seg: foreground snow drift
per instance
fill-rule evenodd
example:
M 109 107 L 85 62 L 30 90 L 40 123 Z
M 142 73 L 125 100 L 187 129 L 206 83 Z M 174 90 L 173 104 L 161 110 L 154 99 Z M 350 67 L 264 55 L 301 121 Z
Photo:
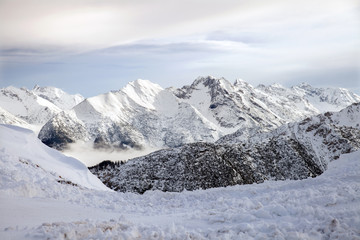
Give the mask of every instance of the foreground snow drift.
M 1 126 L 1 140 L 5 132 L 9 142 L 1 141 L 0 164 L 0 239 L 360 239 L 360 151 L 342 155 L 339 159 L 330 163 L 327 171 L 319 177 L 298 181 L 267 181 L 261 184 L 246 185 L 178 193 L 168 193 L 157 191 L 149 191 L 142 195 L 135 194 L 93 190 L 67 184 L 60 184 L 54 180 L 54 176 L 45 169 L 45 158 L 49 162 L 53 161 L 53 152 L 45 157 L 42 147 L 30 143 L 32 134 L 20 129 Z M 19 156 L 27 156 L 28 165 L 19 161 Z M 59 169 L 66 167 L 59 162 Z M 41 169 L 35 165 L 44 163 Z M 71 163 L 67 171 L 72 172 Z
M 57 151 L 48 147 L 41 142 L 32 131 L 19 127 L 8 125 L 0 125 L 0 147 L 1 171 L 0 184 L 3 188 L 8 187 L 10 188 L 19 186 L 6 186 L 6 182 L 13 178 L 16 181 L 24 180 L 25 176 L 30 178 L 25 180 L 28 184 L 28 188 L 32 188 L 31 184 L 37 185 L 36 182 L 41 179 L 47 174 L 52 176 L 57 182 L 83 186 L 87 188 L 101 190 L 108 190 L 95 176 L 90 173 L 84 164 L 73 158 L 64 156 L 64 155 Z M 31 173 L 27 174 L 30 170 L 31 167 L 40 169 L 43 171 L 42 175 L 39 175 L 39 179 L 32 179 Z M 13 166 L 13 162 L 17 162 L 12 172 L 7 171 L 9 167 Z M 13 161 L 11 164 L 7 161 Z

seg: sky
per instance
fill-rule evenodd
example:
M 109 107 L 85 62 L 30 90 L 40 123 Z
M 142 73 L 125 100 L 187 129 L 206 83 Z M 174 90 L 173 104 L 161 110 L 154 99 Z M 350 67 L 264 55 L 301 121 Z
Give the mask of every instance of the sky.
M 232 82 L 239 77 L 253 85 L 279 83 L 287 87 L 306 82 L 316 87 L 345 87 L 360 95 L 360 1 L 356 0 L 270 0 L 266 1 L 252 0 L 151 0 L 124 1 L 76 0 L 0 0 L 0 87 L 12 86 L 32 88 L 34 85 L 59 87 L 70 93 L 79 93 L 87 97 L 122 88 L 129 82 L 138 79 L 147 79 L 164 87 L 189 85 L 199 76 L 207 76 L 224 77 Z

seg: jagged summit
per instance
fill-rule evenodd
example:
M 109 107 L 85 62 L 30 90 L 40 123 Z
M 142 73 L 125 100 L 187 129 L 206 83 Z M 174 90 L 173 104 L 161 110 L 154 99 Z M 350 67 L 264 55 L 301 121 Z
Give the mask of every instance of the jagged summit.
M 346 107 L 355 102 L 360 102 L 360 96 L 357 95 L 344 88 L 317 88 L 313 87 L 305 83 L 292 87 L 291 90 L 296 94 L 308 100 L 311 104 L 322 112 L 329 111 L 338 111 Z
M 47 100 L 63 110 L 67 110 L 70 109 L 78 104 L 85 99 L 83 96 L 79 94 L 69 94 L 58 88 L 49 86 L 47 87 L 41 87 L 37 85 L 35 85 L 31 92 Z
M 69 109 L 81 102 L 84 98 L 80 94 L 72 95 L 66 93 L 60 89 L 53 87 L 41 87 L 36 84 L 32 90 L 24 88 L 18 88 L 11 86 L 0 89 L 0 107 L 4 110 L 1 114 L 2 116 L 1 123 L 12 124 L 32 129 L 33 131 L 38 132 L 43 125 L 54 116 L 62 111 L 62 110 Z
M 244 80 L 240 78 L 237 78 L 234 82 L 234 83 L 233 85 L 238 87 L 245 86 L 252 86 Z
M 199 141 L 214 142 L 224 135 L 233 133 L 240 129 L 238 135 L 242 138 L 259 131 L 269 131 L 285 123 L 303 119 L 322 112 L 339 108 L 342 104 L 335 105 L 335 101 L 328 101 L 327 106 L 319 108 L 313 98 L 302 89 L 298 88 L 288 88 L 275 84 L 268 86 L 261 85 L 255 88 L 243 80 L 236 80 L 234 84 L 223 78 L 216 78 L 212 76 L 196 78 L 192 84 L 179 88 L 169 88 L 165 89 L 156 84 L 149 81 L 139 79 L 128 84 L 118 91 L 113 91 L 86 99 L 71 110 L 58 115 L 46 123 L 39 136 L 42 140 L 51 146 L 61 148 L 65 147 L 67 143 L 81 141 L 92 143 L 94 147 L 127 148 L 141 148 L 150 146 L 156 148 L 180 146 L 184 144 Z M 348 105 L 358 100 L 359 96 L 349 94 L 352 99 L 345 99 Z M 323 91 L 316 90 L 312 96 Z M 84 129 L 80 134 L 75 134 L 80 132 L 75 129 Z M 62 138 L 65 142 L 57 141 Z M 343 98 L 337 99 L 340 103 Z
M 136 103 L 146 108 L 152 108 L 154 109 L 153 105 L 156 100 L 156 96 L 162 91 L 164 90 L 162 87 L 157 84 L 150 82 L 152 81 L 139 79 L 138 80 L 128 83 L 125 87 L 120 90 L 122 93 L 127 94 L 125 95 Z
M 222 77 L 220 78 L 216 78 L 213 76 L 208 76 L 204 77 L 202 76 L 197 77 L 191 85 L 192 86 L 197 86 L 201 83 L 205 86 L 212 86 L 224 84 L 224 83 L 227 84 L 229 83 L 226 79 Z
M 303 89 L 313 89 L 313 87 L 309 84 L 305 82 L 303 82 L 299 84 L 296 86 Z
M 57 88 L 36 86 L 31 90 L 10 87 L 1 89 L 0 100 L 0 106 L 15 117 L 32 124 L 43 125 L 39 137 L 50 146 L 60 148 L 66 147 L 68 143 L 82 141 L 96 148 L 117 148 L 122 149 L 135 148 L 139 149 L 149 147 L 153 148 L 174 147 L 197 141 L 214 142 L 225 135 L 235 133 L 237 139 L 243 139 L 258 132 L 269 131 L 288 122 L 297 121 L 327 111 L 337 111 L 355 102 L 360 102 L 360 97 L 345 89 L 330 89 L 314 88 L 305 84 L 288 88 L 275 83 L 269 86 L 261 85 L 254 87 L 243 80 L 237 79 L 233 84 L 224 78 L 216 78 L 212 76 L 206 76 L 195 79 L 192 84 L 179 88 L 169 88 L 165 89 L 151 81 L 139 79 L 129 83 L 121 89 L 85 99 L 78 95 L 70 95 Z
M 199 87 L 207 87 L 211 89 L 214 88 L 224 88 L 224 89 L 233 87 L 232 86 L 232 85 L 229 81 L 222 77 L 220 78 L 216 78 L 212 76 L 208 76 L 204 77 L 199 77 L 190 85 L 190 89 L 196 89 Z M 182 88 L 185 89 L 189 88 L 186 86 Z
M 1 107 L 13 115 L 23 120 L 28 123 L 33 124 L 43 124 L 47 122 L 50 118 L 61 111 L 61 109 L 49 101 L 39 96 L 33 92 L 24 88 L 18 88 L 11 86 L 4 88 L 0 89 L 0 99 Z

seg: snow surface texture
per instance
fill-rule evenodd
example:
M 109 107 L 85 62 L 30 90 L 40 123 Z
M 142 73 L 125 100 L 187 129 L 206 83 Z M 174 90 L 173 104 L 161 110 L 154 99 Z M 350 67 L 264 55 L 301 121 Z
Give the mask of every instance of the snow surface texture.
M 26 179 L 25 179 L 24 171 L 26 171 L 30 168 L 38 168 L 40 173 L 42 172 L 51 174 L 52 181 L 61 183 L 74 184 L 93 189 L 103 190 L 107 189 L 100 181 L 100 180 L 90 173 L 85 165 L 76 159 L 69 157 L 67 157 L 55 150 L 48 147 L 41 142 L 32 131 L 15 126 L 7 125 L 0 125 L 0 152 L 2 161 L 1 174 L 1 182 L 2 190 L 12 191 L 16 192 L 14 188 L 20 187 L 17 192 L 27 191 L 27 184 L 34 185 L 39 181 L 38 189 L 44 187 L 44 182 L 49 181 L 49 176 L 45 179 L 34 178 L 33 180 L 30 176 Z M 8 169 L 4 166 L 9 159 L 13 161 L 17 162 L 17 166 L 21 167 L 21 169 L 14 168 L 11 172 L 5 170 Z M 29 182 L 21 186 L 16 186 L 8 185 L 7 182 L 13 180 L 18 180 Z
M 30 90 L 23 88 L 9 87 L 0 89 L 0 105 L 1 111 L 0 116 L 4 115 L 2 111 L 6 111 L 12 116 L 0 117 L 0 123 L 5 124 L 10 124 L 30 128 L 34 130 L 40 129 L 48 120 L 63 110 L 72 108 L 84 99 L 81 95 L 71 95 L 66 93 L 60 89 L 52 87 L 46 87 L 42 88 L 36 85 L 34 89 Z
M 360 97 L 344 89 L 319 89 L 304 85 L 288 89 L 278 85 L 253 87 L 242 80 L 238 80 L 233 84 L 222 78 L 217 79 L 213 77 L 200 77 L 194 81 L 191 86 L 185 86 L 180 89 L 163 89 L 158 85 L 146 80 L 138 80 L 130 83 L 119 91 L 114 91 L 87 99 L 76 106 L 72 110 L 63 112 L 47 122 L 40 132 L 39 137 L 45 144 L 58 149 L 65 149 L 68 144 L 81 141 L 91 143 L 94 148 L 141 149 L 145 147 L 157 148 L 176 147 L 188 143 L 203 141 L 208 142 L 214 142 L 225 135 L 242 129 L 243 140 L 256 129 L 260 129 L 262 132 L 271 130 L 287 122 L 296 121 L 329 110 L 335 109 L 339 110 L 355 102 L 360 102 Z M 319 103 L 323 103 L 320 107 Z
M 96 175 L 109 187 L 117 191 L 143 193 L 148 190 L 177 191 L 213 188 L 239 184 L 249 184 L 262 182 L 268 180 L 300 179 L 318 176 L 326 170 L 329 162 L 338 158 L 342 154 L 355 151 L 360 148 L 360 103 L 356 103 L 337 113 L 326 113 L 295 123 L 291 123 L 278 128 L 268 133 L 257 134 L 242 142 L 232 145 L 226 145 L 206 143 L 195 143 L 185 145 L 179 148 L 162 150 L 146 156 L 115 164 L 110 162 L 104 162 L 89 169 Z
M 46 161 L 38 161 L 44 153 L 42 148 L 38 148 L 40 144 L 28 131 L 1 125 L 1 130 L 12 134 L 1 135 L 0 168 L 0 239 L 7 239 L 360 239 L 360 151 L 342 155 L 339 159 L 330 163 L 327 171 L 319 177 L 293 181 L 266 181 L 260 184 L 240 185 L 229 187 L 178 193 L 148 191 L 144 195 L 95 190 L 58 182 L 53 174 L 59 163 L 52 165 L 53 169 L 45 168 Z M 15 147 L 23 144 L 24 139 L 32 148 L 32 154 L 26 147 L 13 150 Z M 46 159 L 53 163 L 53 154 Z M 18 158 L 27 155 L 26 162 Z M 8 141 L 13 144 L 2 145 Z

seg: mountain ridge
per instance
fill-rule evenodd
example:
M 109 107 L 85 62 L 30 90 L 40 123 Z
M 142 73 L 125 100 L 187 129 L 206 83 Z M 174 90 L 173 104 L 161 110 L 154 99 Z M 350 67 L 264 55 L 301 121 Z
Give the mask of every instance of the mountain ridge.
M 178 192 L 185 190 L 192 190 L 231 186 L 231 185 L 259 183 L 268 180 L 302 179 L 321 175 L 326 169 L 330 162 L 336 160 L 343 154 L 351 153 L 360 149 L 360 103 L 355 103 L 337 113 L 329 112 L 308 118 L 301 121 L 286 124 L 270 132 L 253 135 L 249 139 L 235 143 L 190 143 L 177 148 L 162 150 L 124 162 L 113 163 L 108 161 L 90 168 L 91 172 L 99 177 L 108 187 L 118 191 L 143 193 L 149 190 L 156 190 Z
M 33 89 L 30 90 L 25 88 L 18 88 L 11 86 L 0 89 L 0 107 L 18 119 L 15 124 L 28 128 L 35 129 L 39 126 L 42 126 L 54 116 L 62 111 L 62 110 L 69 109 L 81 102 L 84 98 L 80 94 L 72 95 L 68 94 L 58 88 L 52 87 L 40 87 L 36 84 Z M 8 118 L 3 118 L 0 123 L 7 124 L 13 124 L 15 120 L 11 120 Z
M 57 115 L 45 124 L 39 134 L 39 138 L 48 145 L 60 149 L 65 149 L 69 143 L 80 141 L 92 143 L 94 148 L 102 148 L 127 149 L 131 148 L 140 149 L 150 146 L 155 148 L 176 147 L 188 143 L 200 141 L 207 142 L 215 142 L 225 135 L 230 134 L 242 129 L 243 133 L 237 132 L 245 138 L 249 132 L 259 129 L 266 132 L 274 129 L 288 122 L 297 121 L 320 113 L 326 110 L 341 109 L 344 105 L 354 102 L 360 101 L 360 97 L 343 89 L 337 91 L 329 89 L 320 89 L 307 87 L 306 91 L 298 87 L 288 88 L 278 85 L 254 87 L 242 80 L 238 79 L 232 84 L 224 78 L 208 77 L 198 77 L 192 84 L 177 89 L 173 88 L 165 89 L 147 80 L 138 80 L 131 82 L 120 90 L 114 91 L 88 98 L 70 110 L 65 111 Z M 340 94 L 335 100 L 329 96 L 334 92 Z M 82 129 L 82 134 L 77 133 L 68 129 Z M 318 105 L 323 102 L 320 109 L 314 106 L 313 101 Z

